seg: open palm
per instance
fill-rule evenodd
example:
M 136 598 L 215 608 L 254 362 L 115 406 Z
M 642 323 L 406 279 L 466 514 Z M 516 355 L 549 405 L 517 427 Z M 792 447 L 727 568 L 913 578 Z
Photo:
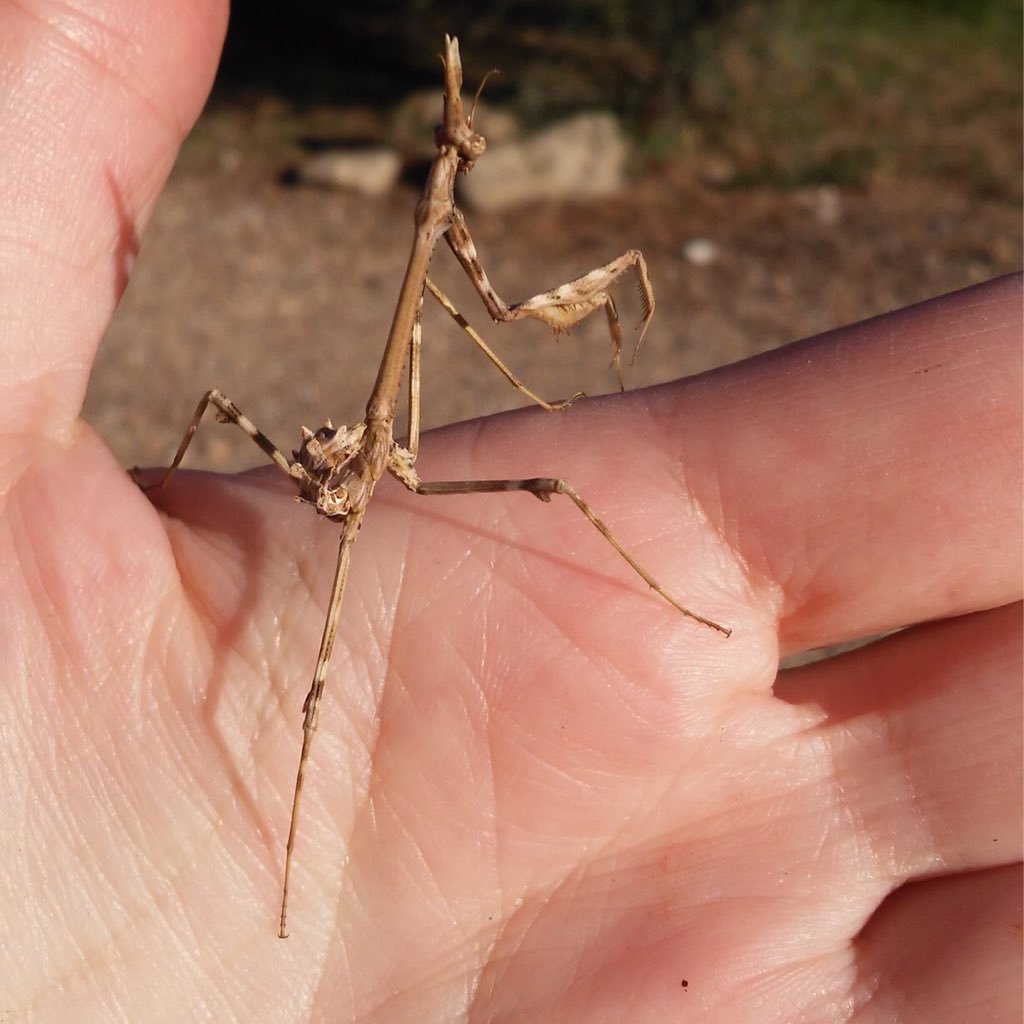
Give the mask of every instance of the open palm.
M 8 44 L 0 141 L 3 152 L 3 532 L 0 873 L 4 895 L 0 1020 L 664 1021 L 1009 1020 L 1019 1008 L 1020 780 L 1019 376 L 1020 281 L 1005 279 L 695 380 L 546 416 L 527 411 L 427 436 L 418 466 L 424 480 L 566 474 L 673 594 L 735 630 L 729 639 L 684 619 L 644 588 L 568 502 L 544 505 L 522 495 L 415 498 L 384 482 L 357 547 L 300 826 L 289 941 L 275 938 L 282 854 L 307 689 L 339 533 L 293 501 L 289 481 L 271 469 L 229 478 L 182 472 L 151 503 L 78 416 L 93 353 L 124 281 L 124 237 L 144 221 L 212 76 L 225 14 L 218 3 L 142 6 L 110 0 L 85 15 L 22 4 L 0 9 L 0 37 Z M 781 654 L 928 621 L 868 648 L 779 675 Z

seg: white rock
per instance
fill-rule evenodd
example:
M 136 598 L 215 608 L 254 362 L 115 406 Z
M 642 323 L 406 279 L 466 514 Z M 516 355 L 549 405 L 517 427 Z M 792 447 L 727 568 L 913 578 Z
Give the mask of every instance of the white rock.
M 685 259 L 692 264 L 703 267 L 710 266 L 719 261 L 720 253 L 718 245 L 708 238 L 696 237 L 688 240 L 683 244 L 682 253 Z
M 401 169 L 400 155 L 389 149 L 326 150 L 311 156 L 302 162 L 295 172 L 300 183 L 324 187 L 352 191 L 371 196 L 378 196 L 385 193 L 395 185 Z
M 616 118 L 612 114 L 596 112 L 581 114 L 559 122 L 523 141 L 489 145 L 487 151 L 470 174 L 460 181 L 462 196 L 467 204 L 479 210 L 498 210 L 546 199 L 587 199 L 609 195 L 622 189 L 628 144 Z M 481 119 L 480 126 L 486 137 L 485 126 Z

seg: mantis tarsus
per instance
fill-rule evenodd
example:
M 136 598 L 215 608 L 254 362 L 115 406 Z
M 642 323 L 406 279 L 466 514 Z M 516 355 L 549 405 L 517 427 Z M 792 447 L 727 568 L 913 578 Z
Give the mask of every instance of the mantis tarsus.
M 155 487 L 164 487 L 180 464 L 208 405 L 215 406 L 219 420 L 236 424 L 296 483 L 300 499 L 342 526 L 340 546 L 324 629 L 311 685 L 303 705 L 303 740 L 294 792 L 285 859 L 279 935 L 287 938 L 288 896 L 301 797 L 327 671 L 336 635 L 352 550 L 377 481 L 388 471 L 414 493 L 425 495 L 526 491 L 547 502 L 557 493 L 568 497 L 650 587 L 686 616 L 727 636 L 731 630 L 686 608 L 664 590 L 619 543 L 608 528 L 567 481 L 556 478 L 422 482 L 414 469 L 419 444 L 420 322 L 424 290 L 430 291 L 519 390 L 549 411 L 568 407 L 579 395 L 559 403 L 547 403 L 523 386 L 488 348 L 426 275 L 437 242 L 443 237 L 471 279 L 494 321 L 511 321 L 529 317 L 543 321 L 557 331 L 566 330 L 599 308 L 607 313 L 617 366 L 622 340 L 616 308 L 606 289 L 630 268 L 636 273 L 644 309 L 635 340 L 638 348 L 655 306 L 643 256 L 635 249 L 573 281 L 509 307 L 496 293 L 483 271 L 463 216 L 454 203 L 455 175 L 470 171 L 485 149 L 485 139 L 473 129 L 473 110 L 464 115 L 461 98 L 462 72 L 457 39 L 446 37 L 444 58 L 445 88 L 443 122 L 435 131 L 436 155 L 415 214 L 415 236 L 395 312 L 363 423 L 335 428 L 329 421 L 314 433 L 303 427 L 301 446 L 289 460 L 220 390 L 211 390 L 202 397 L 172 462 Z M 409 439 L 405 448 L 397 443 L 392 432 L 407 357 L 409 364 Z

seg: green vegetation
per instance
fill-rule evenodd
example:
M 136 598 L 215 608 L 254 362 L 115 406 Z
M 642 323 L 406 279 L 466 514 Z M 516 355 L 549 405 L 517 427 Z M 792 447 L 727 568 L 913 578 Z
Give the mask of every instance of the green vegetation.
M 800 0 L 780 0 L 767 4 L 747 4 L 728 20 L 712 26 L 702 40 L 684 118 L 690 122 L 689 149 L 720 154 L 735 166 L 735 184 L 760 183 L 792 188 L 815 183 L 866 185 L 872 177 L 918 176 L 955 178 L 978 195 L 1019 199 L 1021 156 L 1021 5 L 1017 2 L 969 2 L 958 0 L 844 0 L 827 4 Z

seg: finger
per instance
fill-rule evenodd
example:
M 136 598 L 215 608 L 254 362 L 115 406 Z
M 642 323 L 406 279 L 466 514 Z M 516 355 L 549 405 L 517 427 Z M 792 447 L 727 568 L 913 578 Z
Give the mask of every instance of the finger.
M 1013 867 L 929 881 L 902 888 L 884 903 L 857 941 L 858 982 L 854 997 L 861 1008 L 854 1018 L 865 1024 L 898 1020 L 906 1024 L 971 1021 L 1009 1021 L 1021 1019 L 1020 968 L 1021 877 L 1019 868 Z
M 7 100 L 0 113 L 0 199 L 5 240 L 0 248 L 0 332 L 5 340 L 5 358 L 0 369 L 0 432 L 65 437 L 77 418 L 95 349 L 127 279 L 140 234 L 184 136 L 197 116 L 212 79 L 227 17 L 223 0 L 202 0 L 187 4 L 140 4 L 125 0 L 78 5 L 29 0 L 0 7 L 0 32 L 4 53 L 3 85 Z
M 566 475 L 641 557 L 655 550 L 659 581 L 703 614 L 735 627 L 729 650 L 737 651 L 744 638 L 778 634 L 783 653 L 837 643 L 916 622 L 1004 604 L 1021 598 L 1021 434 L 1021 278 L 1008 277 L 858 324 L 690 380 L 576 408 L 559 416 L 500 417 L 451 430 L 420 453 L 423 478 Z M 548 513 L 545 532 L 563 530 L 562 519 Z M 708 545 L 708 533 L 718 533 L 718 549 Z M 513 529 L 529 515 L 518 512 Z
M 898 883 L 920 876 L 1003 865 L 1021 860 L 1022 749 L 1019 721 L 1020 605 L 915 628 L 846 655 L 782 674 L 774 692 L 785 701 L 813 710 L 821 718 L 808 737 L 823 745 L 830 761 L 830 784 L 842 814 L 873 847 L 870 852 L 878 877 Z
M 686 481 L 700 505 L 743 559 L 752 582 L 768 602 L 777 602 L 783 650 L 806 649 L 929 619 L 1003 604 L 1021 597 L 1021 278 L 998 280 L 812 339 L 645 398 L 646 407 L 668 418 L 670 446 L 685 455 Z

